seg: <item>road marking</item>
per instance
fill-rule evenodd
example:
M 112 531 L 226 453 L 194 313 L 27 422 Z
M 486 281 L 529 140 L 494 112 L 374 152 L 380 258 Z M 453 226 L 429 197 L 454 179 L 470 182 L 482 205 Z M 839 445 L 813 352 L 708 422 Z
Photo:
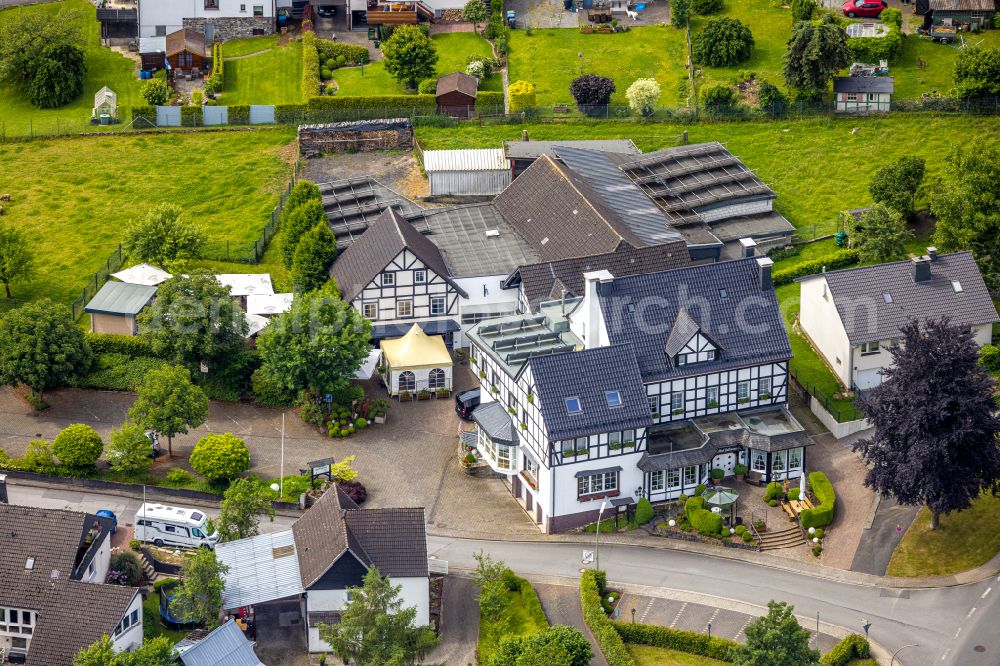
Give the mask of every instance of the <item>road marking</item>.
M 941 661 L 945 661 L 950 652 L 951 648 L 949 648 L 945 650 L 945 651 L 942 655 Z
M 985 599 L 988 594 L 992 591 L 992 587 L 990 587 L 985 590 L 981 596 L 981 599 Z
M 670 626 L 672 628 L 674 628 L 682 615 L 688 604 L 687 602 L 684 602 L 681 607 L 678 611 Z
M 754 618 L 750 616 L 737 633 L 733 640 L 738 641 L 740 635 L 743 634 L 746 628 Z
M 957 639 L 962 630 L 962 627 L 959 627 L 956 632 L 955 634 L 955 638 Z
M 656 598 L 651 598 L 648 604 L 644 610 L 640 618 L 640 622 L 645 622 L 647 616 L 649 612 L 654 604 Z
M 706 630 L 708 629 L 708 625 L 711 625 L 715 620 L 717 616 L 721 610 L 721 608 L 716 608 L 713 614 L 707 623 Z
M 977 609 L 977 607 L 972 607 L 968 613 L 966 617 L 967 619 L 971 617 Z

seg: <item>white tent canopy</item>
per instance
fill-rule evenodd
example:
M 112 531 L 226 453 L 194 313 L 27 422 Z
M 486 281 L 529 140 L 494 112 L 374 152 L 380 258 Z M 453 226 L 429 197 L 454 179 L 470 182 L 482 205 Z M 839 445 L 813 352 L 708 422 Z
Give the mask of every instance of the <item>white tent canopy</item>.
M 148 286 L 155 286 L 164 282 L 172 277 L 172 275 L 156 267 L 146 263 L 142 263 L 112 274 L 111 275 L 122 282 Z
M 261 315 L 247 314 L 245 316 L 248 326 L 248 331 L 245 337 L 250 338 L 259 333 L 269 325 L 270 319 Z
M 270 275 L 266 273 L 260 274 L 220 274 L 215 276 L 218 281 L 223 285 L 228 287 L 232 296 L 246 296 L 260 294 L 273 295 L 274 293 Z
M 263 294 L 256 293 L 247 295 L 247 314 L 266 316 L 287 312 L 290 308 L 293 300 L 294 294 L 290 293 L 268 294 Z
M 355 373 L 355 378 L 361 380 L 366 380 L 371 378 L 381 356 L 381 351 L 378 347 L 370 351 L 368 356 Z

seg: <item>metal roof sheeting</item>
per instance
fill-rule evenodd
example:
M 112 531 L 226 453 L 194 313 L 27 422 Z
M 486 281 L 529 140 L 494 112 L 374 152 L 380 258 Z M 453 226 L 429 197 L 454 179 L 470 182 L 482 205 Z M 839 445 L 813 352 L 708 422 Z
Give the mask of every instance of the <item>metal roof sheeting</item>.
M 123 316 L 138 314 L 154 297 L 157 291 L 156 287 L 111 281 L 106 283 L 94 297 L 85 307 L 85 312 Z
M 262 662 L 258 659 L 253 650 L 253 645 L 236 625 L 235 620 L 231 619 L 185 650 L 180 655 L 180 659 L 184 666 L 263 666 Z
M 223 608 L 231 609 L 302 594 L 303 590 L 300 578 L 299 565 L 292 530 L 269 534 L 264 534 L 245 539 L 218 544 L 215 552 L 219 561 L 229 567 L 229 571 L 224 575 Z M 287 556 L 275 557 L 274 550 L 283 547 L 290 552 Z
M 445 171 L 473 171 L 506 170 L 510 169 L 509 161 L 505 158 L 503 149 L 476 149 L 436 150 L 424 151 L 424 167 L 426 172 Z

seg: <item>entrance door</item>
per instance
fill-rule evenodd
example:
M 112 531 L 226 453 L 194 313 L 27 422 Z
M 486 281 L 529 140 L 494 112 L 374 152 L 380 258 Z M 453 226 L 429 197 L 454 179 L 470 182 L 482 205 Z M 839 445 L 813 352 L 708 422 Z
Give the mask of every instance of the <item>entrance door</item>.
M 721 454 L 716 456 L 713 460 L 713 467 L 724 470 L 727 477 L 733 475 L 735 466 L 737 463 L 737 455 L 734 451 L 734 453 Z

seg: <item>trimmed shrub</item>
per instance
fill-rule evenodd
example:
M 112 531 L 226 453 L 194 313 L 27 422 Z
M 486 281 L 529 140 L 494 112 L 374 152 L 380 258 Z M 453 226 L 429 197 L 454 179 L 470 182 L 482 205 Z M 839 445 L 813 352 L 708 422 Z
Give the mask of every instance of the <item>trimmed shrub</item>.
M 651 521 L 654 516 L 654 511 L 650 501 L 646 498 L 641 498 L 637 503 L 635 512 L 635 516 L 637 525 L 643 525 Z
M 315 37 L 314 42 L 320 57 L 329 69 L 336 69 L 330 66 L 330 61 L 340 62 L 337 67 L 343 66 L 348 63 L 356 65 L 367 63 L 369 59 L 369 52 L 365 46 L 343 43 Z
M 814 532 L 812 536 L 821 540 L 824 538 L 824 530 L 821 528 L 817 528 Z
M 481 114 L 485 114 L 502 113 L 503 107 L 503 93 L 496 91 L 479 91 L 477 95 L 476 106 L 477 111 Z
M 165 80 L 154 78 L 146 81 L 142 84 L 141 93 L 144 100 L 151 106 L 160 106 L 165 104 L 168 98 L 168 90 Z
M 635 666 L 635 662 L 629 655 L 621 636 L 602 608 L 601 600 L 606 584 L 606 572 L 589 569 L 583 572 L 580 581 L 581 609 L 584 619 L 594 635 L 604 655 L 610 666 Z
M 991 372 L 1000 372 L 1000 347 L 992 344 L 985 344 L 980 350 L 979 364 Z
M 783 485 L 779 482 L 771 482 L 767 484 L 764 496 L 764 501 L 769 501 L 784 494 Z
M 136 128 L 143 128 L 155 125 L 157 118 L 156 110 L 155 106 L 149 105 L 144 105 L 140 106 L 135 106 L 131 107 L 131 116 L 134 124 Z
M 333 79 L 333 74 L 328 68 L 324 67 L 320 71 L 320 76 L 322 81 L 327 81 Z
M 835 492 L 832 484 L 823 472 L 811 472 L 809 476 L 809 483 L 819 503 L 814 509 L 804 509 L 800 515 L 800 521 L 803 528 L 813 527 L 817 528 L 827 526 L 832 523 L 835 512 Z
M 824 267 L 828 270 L 843 268 L 856 264 L 861 260 L 857 249 L 844 249 L 812 260 L 803 262 L 786 269 L 774 271 L 772 275 L 773 285 L 779 286 L 793 282 L 797 278 L 822 272 Z
M 741 536 L 747 532 L 747 529 L 745 525 L 741 524 L 735 527 L 736 533 L 737 535 Z
M 691 5 L 691 10 L 695 13 L 701 15 L 709 15 L 720 11 L 723 7 L 723 0 L 692 0 Z
M 224 59 L 222 51 L 222 41 L 214 43 L 212 51 L 213 53 L 213 66 L 211 75 L 205 79 L 204 86 L 205 92 L 213 95 L 222 92 L 224 85 Z
M 707 85 L 701 89 L 702 104 L 712 110 L 726 110 L 735 108 L 737 106 L 739 99 L 736 89 L 729 85 L 720 83 Z
M 705 509 L 696 509 L 691 514 L 688 519 L 694 529 L 701 534 L 708 536 L 718 536 L 722 530 L 723 520 L 721 515 Z
M 703 633 L 654 625 L 616 621 L 612 625 L 626 643 L 654 646 L 706 657 L 727 662 L 733 661 L 738 644 L 733 641 L 716 637 L 710 637 Z
M 320 90 L 320 58 L 317 46 L 317 39 L 313 31 L 303 32 L 302 39 L 302 58 L 303 66 L 301 84 L 301 95 L 303 99 L 308 99 L 318 94 Z
M 817 0 L 792 0 L 790 4 L 792 19 L 792 24 L 805 20 L 811 20 L 812 17 L 818 6 Z
M 101 455 L 104 445 L 102 438 L 91 426 L 83 424 L 74 424 L 66 427 L 56 436 L 52 443 L 51 450 L 60 463 L 69 467 L 78 468 L 93 467 Z
M 779 502 L 775 499 L 771 499 L 768 503 L 769 506 L 773 508 L 778 506 Z
M 707 488 L 705 484 L 700 483 L 696 486 L 695 491 L 695 496 L 700 496 L 705 492 L 706 488 Z
M 534 108 L 537 104 L 536 90 L 536 86 L 532 83 L 520 80 L 508 85 L 509 108 L 512 113 Z
M 109 566 L 108 579 L 112 579 L 112 572 L 117 572 L 119 575 L 115 577 L 115 582 L 131 587 L 138 587 L 143 581 L 144 576 L 142 566 L 136 554 L 132 550 L 127 550 L 112 555 Z
M 750 59 L 754 44 L 754 40 L 749 27 L 737 19 L 726 17 L 709 20 L 704 29 L 692 38 L 692 54 L 695 63 L 716 67 L 732 66 Z
M 820 659 L 820 663 L 832 666 L 844 666 L 853 659 L 868 659 L 870 652 L 870 644 L 865 638 L 857 634 L 851 634 L 840 641 L 826 654 Z
M 787 492 L 788 500 L 798 500 L 800 496 L 800 488 L 792 488 Z
M 196 106 L 192 105 L 185 105 L 180 107 L 181 111 L 181 125 L 185 127 L 195 127 L 203 125 L 203 109 L 200 104 Z
M 250 116 L 249 105 L 228 105 L 228 125 L 249 125 Z
M 823 550 L 822 546 L 818 545 L 816 545 L 816 546 L 812 548 L 812 554 L 816 557 L 820 557 L 821 554 Z
M 903 19 L 903 15 L 900 9 L 890 7 L 885 8 L 879 16 L 879 21 L 887 25 L 891 25 L 901 29 Z
M 760 86 L 758 94 L 758 105 L 760 110 L 770 116 L 775 118 L 783 116 L 787 112 L 788 103 L 787 99 L 782 91 L 775 85 L 767 81 L 763 81 Z
M 742 539 L 747 543 L 751 543 L 754 539 L 754 537 L 752 533 L 748 531 L 744 531 L 742 534 Z
M 318 97 L 314 96 L 309 98 L 306 107 L 308 112 L 375 110 L 390 110 L 408 115 L 433 115 L 437 110 L 437 104 L 435 95 L 401 95 L 353 96 Z
M 424 95 L 435 95 L 436 93 L 437 79 L 429 78 L 422 81 L 418 84 L 418 93 Z
M 617 90 L 613 79 L 593 74 L 585 74 L 573 80 L 570 86 L 570 93 L 579 108 L 586 113 L 600 115 L 604 112 L 603 108 L 609 104 L 612 94 Z
M 153 349 L 148 339 L 140 336 L 131 336 L 107 334 L 85 333 L 85 338 L 95 356 L 107 353 L 115 353 L 133 357 L 147 357 L 158 358 L 159 356 Z
M 200 439 L 195 446 L 190 456 L 190 462 L 192 469 L 211 480 L 235 478 L 248 470 L 250 466 L 250 455 L 244 440 L 230 433 L 209 435 Z

